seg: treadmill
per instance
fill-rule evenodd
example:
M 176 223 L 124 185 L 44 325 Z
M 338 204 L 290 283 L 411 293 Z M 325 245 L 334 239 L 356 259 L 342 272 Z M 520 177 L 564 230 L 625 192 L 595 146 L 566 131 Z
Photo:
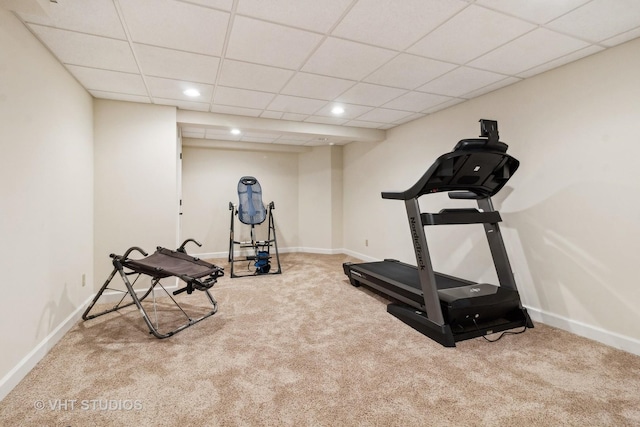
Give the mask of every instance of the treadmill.
M 390 259 L 378 262 L 358 263 L 343 263 L 343 269 L 353 287 L 364 285 L 398 301 L 387 305 L 387 311 L 416 330 L 447 347 L 455 347 L 456 342 L 521 327 L 533 328 L 533 323 L 521 302 L 498 224 L 501 220 L 500 213 L 493 208 L 491 197 L 501 190 L 518 168 L 520 162 L 506 153 L 508 145 L 499 141 L 497 121 L 481 119 L 481 138 L 460 140 L 453 151 L 440 156 L 415 185 L 403 192 L 382 192 L 382 199 L 404 200 L 417 263 L 417 267 Z M 457 224 L 483 224 L 500 285 L 477 283 L 434 271 L 431 262 L 424 227 Z M 474 200 L 479 208 L 444 209 L 437 213 L 421 213 L 418 201 L 420 196 L 447 191 L 450 198 Z

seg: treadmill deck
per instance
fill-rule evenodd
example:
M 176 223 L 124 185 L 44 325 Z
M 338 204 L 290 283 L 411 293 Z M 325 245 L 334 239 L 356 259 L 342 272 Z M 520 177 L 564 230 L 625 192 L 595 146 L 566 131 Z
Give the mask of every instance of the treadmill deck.
M 413 289 L 422 295 L 422 291 L 417 268 L 414 266 L 393 260 L 382 261 L 350 265 L 352 270 L 360 271 L 390 282 L 403 284 Z M 458 278 L 435 272 L 437 289 L 448 289 L 472 285 L 477 283 Z

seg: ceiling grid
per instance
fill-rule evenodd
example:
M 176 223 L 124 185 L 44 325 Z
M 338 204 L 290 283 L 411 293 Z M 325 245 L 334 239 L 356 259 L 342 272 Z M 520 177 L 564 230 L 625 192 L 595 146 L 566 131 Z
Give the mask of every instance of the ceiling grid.
M 0 0 L 0 6 L 10 9 L 94 97 L 174 106 L 182 110 L 256 119 L 253 128 L 234 137 L 212 126 L 185 125 L 182 131 L 186 138 L 218 139 L 296 145 L 344 144 L 352 141 L 346 136 L 322 134 L 321 126 L 385 130 L 517 82 L 640 36 L 640 1 L 634 0 L 487 0 L 135 0 L 25 0 L 21 3 Z M 271 128 L 273 120 L 311 125 L 308 131 L 287 132 L 285 125 Z M 339 117 L 330 111 L 338 104 L 345 110 Z M 197 89 L 199 98 L 184 95 L 186 89 Z M 269 130 L 260 129 L 260 123 L 269 123 Z

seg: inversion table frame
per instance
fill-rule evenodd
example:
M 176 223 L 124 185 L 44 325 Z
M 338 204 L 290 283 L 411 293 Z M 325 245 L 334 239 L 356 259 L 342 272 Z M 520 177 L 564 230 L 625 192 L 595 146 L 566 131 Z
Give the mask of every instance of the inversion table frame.
M 155 253 L 149 256 L 144 250 L 138 247 L 131 247 L 123 255 L 109 254 L 115 267 L 82 316 L 84 321 L 110 313 L 135 304 L 153 335 L 160 339 L 169 337 L 211 316 L 217 312 L 218 306 L 216 301 L 208 291 L 224 273 L 222 268 L 186 254 L 185 245 L 189 242 L 193 242 L 199 246 L 202 245 L 193 239 L 186 239 L 176 251 L 158 247 Z M 187 322 L 173 330 L 165 333 L 160 332 L 156 313 L 154 325 L 142 304 L 143 300 L 151 294 L 154 299 L 154 312 L 155 310 L 155 286 L 160 286 L 187 319 Z M 204 291 L 212 307 L 209 311 L 199 318 L 192 319 L 160 282 L 160 279 L 175 276 L 186 283 L 185 287 L 179 289 L 173 292 L 174 296 L 184 292 L 191 294 L 195 290 Z M 122 293 L 122 297 L 114 307 L 95 314 L 88 315 L 105 290 L 109 290 Z M 140 298 L 133 287 L 142 275 L 151 276 L 151 285 Z M 126 291 L 108 287 L 118 272 L 126 288 Z M 145 258 L 136 260 L 128 258 L 132 251 L 140 252 Z M 131 302 L 124 301 L 128 294 L 132 298 Z M 130 281 L 129 277 L 135 275 L 134 281 Z
M 275 225 L 272 211 L 276 208 L 273 200 L 265 207 L 262 201 L 262 192 L 260 184 L 255 177 L 245 176 L 240 179 L 238 186 L 239 202 L 237 206 L 229 201 L 229 209 L 231 213 L 230 224 L 229 253 L 228 258 L 231 268 L 230 277 L 234 278 L 261 275 L 281 274 L 282 270 L 279 258 Z M 268 268 L 265 272 L 258 268 L 253 271 L 238 274 L 233 266 L 238 262 L 246 262 L 249 266 L 253 263 L 266 262 Z M 235 240 L 235 217 L 242 223 L 250 226 L 250 241 Z M 255 226 L 263 223 L 266 219 L 267 223 L 267 240 L 257 240 Z M 254 251 L 252 255 L 236 257 L 235 252 L 237 246 L 240 250 L 250 248 Z M 270 247 L 274 247 L 277 268 L 272 271 L 270 266 L 271 254 Z

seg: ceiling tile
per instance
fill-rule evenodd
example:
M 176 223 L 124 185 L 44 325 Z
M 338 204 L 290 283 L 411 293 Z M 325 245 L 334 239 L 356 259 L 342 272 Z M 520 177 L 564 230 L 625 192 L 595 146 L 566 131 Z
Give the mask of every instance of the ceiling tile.
M 313 115 L 308 117 L 303 121 L 307 122 L 327 124 L 337 125 L 341 125 L 347 122 L 348 120 L 343 118 L 333 117 L 319 116 Z
M 233 141 L 239 141 L 243 134 L 235 135 L 230 133 L 230 129 L 206 129 L 205 137 L 208 139 L 224 140 Z
M 384 125 L 386 123 L 355 120 L 354 120 L 347 122 L 345 125 L 353 127 L 372 128 L 378 128 Z
M 295 142 L 302 143 L 307 142 L 312 140 L 317 137 L 316 136 L 311 134 L 307 134 L 299 133 L 300 134 L 292 133 L 283 133 L 278 139 L 278 141 L 282 141 L 285 140 L 291 142 Z
M 238 3 L 237 13 L 278 23 L 319 32 L 324 33 L 329 30 L 352 2 L 352 0 L 333 0 L 328 2 L 315 0 L 297 0 L 293 2 L 290 0 L 243 0 Z
M 326 101 L 283 95 L 278 95 L 271 103 L 268 108 L 270 110 L 280 111 L 288 113 L 306 114 L 307 115 L 313 114 L 324 106 L 327 102 Z
M 636 28 L 640 25 L 639 21 L 640 13 L 640 0 L 594 0 L 581 7 L 547 24 L 548 28 L 554 29 L 563 33 L 572 35 L 595 42 L 607 39 Z
M 466 67 L 459 67 L 459 68 L 436 79 L 419 88 L 417 90 L 431 93 L 454 97 L 458 97 L 471 91 L 476 90 L 506 78 L 506 76 L 486 71 L 474 69 Z
M 394 125 L 397 125 L 410 122 L 421 118 L 425 116 L 427 114 L 420 114 L 416 113 L 408 116 L 400 120 L 393 122 Z
M 233 6 L 233 0 L 187 0 L 187 2 L 197 4 L 208 7 L 220 9 L 228 11 L 231 11 Z M 178 1 L 184 1 L 180 0 Z
M 124 40 L 126 36 L 121 24 L 118 14 L 114 5 L 113 0 L 93 0 L 91 1 L 75 1 L 56 4 L 52 2 L 47 9 L 47 14 L 39 15 L 34 15 L 19 13 L 20 17 L 26 22 L 40 24 L 52 27 Z
M 142 72 L 149 76 L 162 77 L 204 83 L 215 83 L 216 79 L 217 71 L 220 59 L 215 57 L 156 47 L 138 44 L 134 44 L 135 53 Z M 189 67 L 184 67 L 186 63 Z
M 448 108 L 455 105 L 463 102 L 467 100 L 466 99 L 460 98 L 454 98 L 450 100 L 436 106 L 427 109 L 422 112 L 422 113 L 426 114 L 430 114 L 443 109 Z
M 211 98 L 213 91 L 213 86 L 208 84 L 196 83 L 178 80 L 155 77 L 146 77 L 146 81 L 151 95 L 153 97 L 195 102 L 203 101 L 208 102 Z M 201 93 L 200 97 L 196 98 L 189 97 L 183 93 L 185 90 L 191 88 L 196 89 Z
M 236 61 L 227 59 L 223 63 L 218 83 L 225 86 L 238 88 L 260 90 L 270 92 L 279 92 L 294 73 L 293 71 L 284 69 Z
M 151 103 L 151 99 L 147 96 L 139 95 L 131 95 L 119 93 L 107 92 L 102 91 L 98 90 L 89 90 L 89 92 L 94 98 L 105 99 L 117 100 L 130 102 L 147 103 Z
M 336 97 L 344 92 L 356 83 L 353 81 L 305 73 L 296 73 L 294 76 L 281 91 L 282 94 L 321 99 L 330 100 Z
M 330 37 L 326 39 L 306 63 L 302 69 L 302 71 L 355 80 L 360 80 L 391 59 L 395 54 L 393 51 L 353 42 Z
M 430 107 L 441 104 L 451 98 L 447 96 L 438 95 L 421 92 L 410 92 L 383 105 L 383 107 L 393 109 L 416 112 L 422 111 Z
M 503 0 L 476 0 L 476 4 L 483 5 L 495 10 L 504 12 L 523 19 L 534 22 L 538 24 L 543 24 L 552 20 L 586 3 L 591 0 L 545 0 L 525 1 Z
M 260 114 L 260 117 L 264 118 L 275 119 L 281 119 L 284 113 L 280 112 L 269 111 L 265 111 Z
M 361 115 L 373 109 L 373 107 L 340 103 L 332 102 L 321 109 L 314 113 L 317 115 L 331 117 L 336 117 L 331 111 L 334 106 L 339 105 L 343 107 L 345 111 L 338 117 L 346 119 L 352 119 Z
M 335 101 L 353 104 L 378 107 L 385 103 L 406 93 L 407 93 L 407 90 L 400 89 L 366 83 L 358 83 L 346 92 L 338 97 L 337 97 Z
M 399 55 L 368 76 L 364 81 L 389 86 L 407 89 L 413 89 L 453 69 L 456 65 L 404 53 Z
M 221 86 L 217 86 L 214 98 L 214 104 L 259 109 L 264 109 L 271 101 L 274 98 L 275 94 L 266 92 L 261 92 L 243 89 L 232 88 Z
M 125 73 L 71 65 L 67 65 L 67 68 L 87 90 L 103 91 L 131 95 L 138 95 L 147 96 L 147 91 L 141 76 L 137 74 Z
M 333 32 L 332 35 L 374 45 L 402 51 L 469 4 L 465 2 L 457 0 L 444 1 L 440 0 L 360 0 L 356 4 L 343 19 Z
M 243 132 L 243 137 L 251 137 L 260 138 L 271 139 L 275 139 L 281 136 L 281 132 L 266 132 L 246 131 L 248 132 Z
M 287 27 L 240 16 L 236 16 L 234 21 L 226 54 L 228 58 L 291 69 L 298 69 L 303 62 L 322 39 L 322 36 L 310 32 Z
M 210 112 L 225 114 L 234 115 L 255 117 L 259 117 L 262 111 L 259 109 L 255 109 L 239 107 L 230 106 L 216 105 L 215 104 L 210 106 Z
M 412 112 L 407 111 L 403 111 L 381 108 L 377 108 L 357 118 L 358 120 L 365 121 L 379 122 L 388 123 L 396 121 L 413 114 Z
M 282 115 L 282 120 L 297 121 L 303 121 L 309 114 L 292 113 L 286 112 Z
M 480 7 L 471 5 L 411 47 L 408 51 L 417 54 L 458 64 L 463 64 L 535 28 L 533 24 Z
M 134 42 L 217 56 L 221 55 L 226 33 L 229 17 L 229 13 L 219 11 L 192 4 L 167 0 L 119 0 L 129 31 Z
M 273 143 L 273 141 L 277 138 L 273 137 L 265 138 L 266 137 L 261 137 L 249 136 L 243 135 L 240 139 L 241 141 L 246 142 L 268 143 Z
M 539 28 L 469 63 L 472 66 L 505 74 L 514 75 L 538 65 L 571 53 L 587 46 L 586 42 L 545 29 Z
M 640 37 L 640 27 L 633 30 L 626 32 L 614 37 L 605 40 L 601 43 L 603 46 L 612 47 L 617 45 L 631 40 Z
M 479 96 L 521 81 L 521 79 L 514 77 L 508 77 L 504 79 L 497 82 L 472 91 L 466 93 L 461 95 L 461 97 L 469 99 Z
M 517 76 L 521 78 L 527 78 L 574 61 L 601 51 L 605 48 L 596 45 L 592 45 L 564 56 L 552 61 L 550 61 L 539 66 L 529 69 L 518 74 Z
M 139 72 L 135 59 L 127 42 L 113 39 L 35 25 L 29 25 L 42 41 L 58 58 L 62 63 L 127 72 Z
M 154 104 L 163 105 L 174 106 L 184 110 L 203 111 L 208 111 L 209 107 L 208 103 L 195 102 L 178 100 L 174 99 L 169 99 L 154 97 L 153 100 Z

